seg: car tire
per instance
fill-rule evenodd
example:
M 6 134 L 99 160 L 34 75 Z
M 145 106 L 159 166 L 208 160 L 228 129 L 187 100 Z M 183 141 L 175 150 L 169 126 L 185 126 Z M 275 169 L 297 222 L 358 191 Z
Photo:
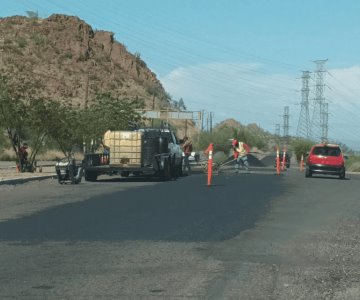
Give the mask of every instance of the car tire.
M 308 178 L 312 176 L 312 173 L 309 167 L 306 167 L 305 173 L 305 177 Z
M 342 180 L 346 178 L 345 169 L 341 171 L 339 175 L 339 179 L 343 179 Z

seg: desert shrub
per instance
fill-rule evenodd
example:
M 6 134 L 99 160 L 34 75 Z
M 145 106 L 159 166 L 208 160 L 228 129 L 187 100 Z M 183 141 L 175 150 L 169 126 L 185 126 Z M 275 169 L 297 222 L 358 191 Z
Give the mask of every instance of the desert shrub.
M 214 152 L 221 151 L 228 154 L 231 148 L 231 142 L 234 138 L 247 144 L 251 147 L 256 147 L 262 149 L 266 147 L 267 143 L 266 138 L 258 135 L 259 134 L 252 133 L 249 129 L 243 128 L 239 131 L 238 129 L 227 127 L 220 130 L 215 130 L 212 132 L 202 132 L 193 138 L 195 142 L 194 144 L 196 149 L 206 149 L 210 143 L 214 144 Z
M 301 155 L 303 155 L 305 156 L 310 150 L 314 143 L 313 141 L 299 138 L 292 141 L 291 146 L 293 150 L 298 161 L 302 160 L 301 159 Z
M 27 40 L 25 38 L 19 37 L 21 38 L 18 38 L 17 42 L 19 47 L 21 48 L 25 48 L 27 45 Z
M 68 51 L 64 54 L 64 58 L 67 59 L 72 59 L 73 56 L 71 52 L 69 51 Z
M 345 165 L 347 170 L 350 171 L 356 172 L 360 172 L 360 156 L 355 155 L 348 157 L 345 161 Z
M 39 34 L 36 34 L 32 36 L 32 39 L 37 46 L 44 46 L 46 43 L 46 38 L 43 36 Z
M 8 45 L 12 44 L 13 41 L 11 40 L 13 39 L 5 38 L 3 43 L 5 44 L 3 45 Z

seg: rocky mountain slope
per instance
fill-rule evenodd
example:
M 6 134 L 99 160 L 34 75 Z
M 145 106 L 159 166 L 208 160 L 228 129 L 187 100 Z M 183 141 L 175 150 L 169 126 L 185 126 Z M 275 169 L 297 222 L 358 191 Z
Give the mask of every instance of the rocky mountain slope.
M 169 107 L 170 103 L 166 93 L 156 76 L 141 59 L 139 54 L 132 54 L 127 51 L 125 46 L 115 40 L 113 33 L 104 31 L 94 31 L 88 24 L 76 17 L 55 14 L 45 19 L 30 18 L 18 16 L 0 19 L 0 73 L 9 75 L 13 78 L 20 80 L 24 78 L 31 81 L 40 81 L 41 86 L 40 93 L 57 101 L 67 102 L 79 107 L 84 107 L 93 101 L 98 92 L 110 92 L 113 96 L 122 98 L 144 100 L 147 108 L 152 108 L 154 101 L 156 109 Z

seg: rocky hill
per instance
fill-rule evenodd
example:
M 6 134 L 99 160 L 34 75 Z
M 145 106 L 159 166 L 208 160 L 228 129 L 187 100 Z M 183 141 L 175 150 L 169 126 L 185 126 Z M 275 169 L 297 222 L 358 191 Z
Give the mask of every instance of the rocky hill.
M 114 39 L 114 34 L 110 32 L 93 30 L 87 23 L 76 17 L 55 14 L 45 19 L 31 18 L 17 16 L 0 19 L 0 73 L 9 75 L 13 78 L 20 80 L 24 78 L 31 81 L 39 81 L 41 85 L 38 93 L 57 101 L 68 102 L 81 108 L 95 100 L 96 94 L 100 92 L 110 92 L 114 97 L 144 100 L 147 108 L 152 108 L 154 100 L 156 108 L 165 108 L 171 105 L 164 89 L 156 76 L 141 59 L 139 54 L 132 54 L 127 51 L 125 46 Z
M 216 125 L 217 126 L 213 129 L 220 131 L 225 128 L 233 128 L 238 130 L 239 131 L 244 130 L 244 129 L 249 131 L 255 134 L 260 136 L 267 137 L 271 136 L 271 134 L 267 132 L 256 124 L 252 123 L 253 124 L 244 125 L 239 122 L 239 121 L 232 119 L 227 119 Z

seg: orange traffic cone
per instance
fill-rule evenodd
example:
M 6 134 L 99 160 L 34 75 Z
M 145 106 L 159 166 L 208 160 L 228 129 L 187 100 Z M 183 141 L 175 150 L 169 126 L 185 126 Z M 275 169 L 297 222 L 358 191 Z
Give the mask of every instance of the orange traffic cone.
M 303 171 L 304 169 L 304 158 L 302 153 L 301 157 L 300 166 L 300 171 Z
M 213 150 L 213 145 L 211 142 L 208 147 L 205 151 L 206 154 L 207 152 L 209 156 L 208 159 L 208 171 L 207 182 L 207 186 L 211 186 L 212 174 L 212 166 L 213 158 L 212 160 Z
M 282 163 L 281 170 L 284 171 L 286 167 L 286 147 L 284 147 L 283 154 Z

